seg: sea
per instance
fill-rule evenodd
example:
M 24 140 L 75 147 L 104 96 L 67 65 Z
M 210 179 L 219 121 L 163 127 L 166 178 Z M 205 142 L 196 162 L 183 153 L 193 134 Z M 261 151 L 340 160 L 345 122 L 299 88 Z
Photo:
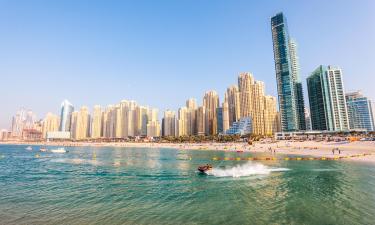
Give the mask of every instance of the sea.
M 239 161 L 235 160 L 219 161 L 212 158 L 262 157 L 270 155 L 263 153 L 256 154 L 208 150 L 182 150 L 162 148 L 83 147 L 64 147 L 68 152 L 63 154 L 49 152 L 56 147 L 48 146 L 48 152 L 39 152 L 40 146 L 33 146 L 31 150 L 26 150 L 27 146 L 17 145 L 0 145 L 0 224 L 151 224 L 185 224 L 326 224 L 375 224 L 375 165 L 348 161 Z M 213 164 L 213 170 L 205 174 L 197 173 L 197 166 L 208 164 Z

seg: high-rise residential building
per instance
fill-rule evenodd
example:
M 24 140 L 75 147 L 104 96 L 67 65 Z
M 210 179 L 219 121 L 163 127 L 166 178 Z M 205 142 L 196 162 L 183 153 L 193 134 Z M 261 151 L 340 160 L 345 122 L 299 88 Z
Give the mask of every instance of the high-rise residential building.
M 186 107 L 190 109 L 195 109 L 197 108 L 197 104 L 196 99 L 192 98 L 191 98 L 187 100 L 186 103 Z
M 349 122 L 350 129 L 359 130 L 374 131 L 374 127 L 373 114 L 372 110 L 371 101 L 366 97 L 359 91 L 355 91 L 357 92 L 353 92 L 347 93 L 345 94 L 348 112 Z
M 349 130 L 349 125 L 346 101 L 344 94 L 344 88 L 341 69 L 330 66 L 319 66 L 307 79 L 308 92 L 310 107 L 311 125 L 313 130 L 343 131 Z
M 73 111 L 71 114 L 71 122 L 70 126 L 71 137 L 73 139 L 77 139 L 77 121 L 79 112 L 77 111 Z
M 273 44 L 274 57 L 276 74 L 277 85 L 280 111 L 281 115 L 281 123 L 283 131 L 290 131 L 303 130 L 305 129 L 304 110 L 304 102 L 302 86 L 301 82 L 299 80 L 299 69 L 296 44 L 289 36 L 286 18 L 282 13 L 279 13 L 271 18 L 271 25 Z
M 102 131 L 102 114 L 103 114 L 101 106 L 97 105 L 95 105 L 93 109 L 92 119 L 91 132 L 91 137 L 95 139 L 100 138 L 103 136 Z
M 240 113 L 240 118 L 250 117 L 252 122 L 252 131 L 254 134 L 265 135 L 270 135 L 277 131 L 277 121 L 276 114 L 277 116 L 276 100 L 269 96 L 265 96 L 265 86 L 264 82 L 254 80 L 252 74 L 248 73 L 241 73 L 238 79 L 240 106 L 239 105 Z
M 219 97 L 216 91 L 207 91 L 204 96 L 203 101 L 203 105 L 205 109 L 205 134 L 208 135 L 216 135 L 217 133 L 217 119 L 216 110 L 219 106 Z
M 259 81 L 255 81 L 252 88 L 253 92 L 252 95 L 252 99 L 253 101 L 251 105 L 252 107 L 251 113 L 250 115 L 252 119 L 253 133 L 256 134 L 261 134 L 261 135 L 265 134 L 265 128 L 264 123 L 265 125 L 264 116 L 265 104 L 264 100 L 265 92 L 265 87 L 264 82 Z
M 121 131 L 121 137 L 132 137 L 136 136 L 136 126 L 138 125 L 136 119 L 136 113 L 137 103 L 134 101 L 123 100 L 120 104 L 121 112 L 121 126 L 122 130 Z
M 197 104 L 196 99 L 192 98 L 191 98 L 186 101 L 187 112 L 186 119 L 186 134 L 189 135 L 193 135 L 197 134 L 196 122 L 196 118 Z
M 229 124 L 230 126 L 235 122 L 239 120 L 241 116 L 240 115 L 240 93 L 238 87 L 235 85 L 231 85 L 233 86 L 228 87 L 226 92 L 228 100 L 228 108 Z
M 198 135 L 205 135 L 205 131 L 206 127 L 205 123 L 206 123 L 205 107 L 203 106 L 201 106 L 197 108 L 196 121 L 197 136 Z
M 226 92 L 225 94 L 224 101 L 222 105 L 222 118 L 223 116 L 222 120 L 223 126 L 222 132 L 223 134 L 228 130 L 230 126 L 229 119 L 229 109 L 228 96 Z
M 166 110 L 164 113 L 164 115 L 162 125 L 162 136 L 175 136 L 176 134 L 176 114 L 175 112 L 170 110 Z
M 188 119 L 188 111 L 187 107 L 181 107 L 178 111 L 178 119 L 176 125 L 176 136 L 184 136 L 188 135 L 187 131 Z
M 297 119 L 298 129 L 301 130 L 306 130 L 305 111 L 304 97 L 303 92 L 302 83 L 299 75 L 300 71 L 299 60 L 297 52 L 297 44 L 295 40 L 291 38 L 290 37 L 289 44 L 290 56 L 292 73 L 295 86 L 295 96 L 297 115 Z
M 160 123 L 157 121 L 149 121 L 147 125 L 147 136 L 150 137 L 159 137 L 160 135 Z
M 59 131 L 71 131 L 71 115 L 74 110 L 74 108 L 72 104 L 67 100 L 64 100 L 61 105 L 60 123 Z
M 222 134 L 224 132 L 223 123 L 223 109 L 222 107 L 218 107 L 217 109 L 216 107 L 216 115 L 217 119 L 216 122 L 217 123 L 216 127 L 217 129 L 216 133 L 218 134 Z
M 160 129 L 161 131 L 160 124 L 158 118 L 158 109 L 154 108 L 151 108 L 148 113 L 147 133 L 147 136 L 150 137 L 159 137 L 160 135 Z
M 74 128 L 73 136 L 73 139 L 80 140 L 88 138 L 90 135 L 90 115 L 87 107 L 86 106 L 82 106 L 80 110 L 75 114 L 73 115 L 77 118 L 74 118 L 75 121 L 71 120 L 74 122 L 74 126 L 73 125 L 72 129 Z
M 47 138 L 47 133 L 50 132 L 55 132 L 59 130 L 60 123 L 60 119 L 59 116 L 55 115 L 51 113 L 47 113 L 47 114 L 43 121 L 42 136 L 42 138 Z
M 272 96 L 264 96 L 263 99 L 264 103 L 263 114 L 263 119 L 264 135 L 272 135 L 276 132 L 278 132 L 278 120 L 277 103 L 276 98 Z
M 252 103 L 253 105 L 253 89 L 254 79 L 251 73 L 241 73 L 238 78 L 239 95 L 240 99 L 240 118 L 247 117 L 251 117 L 253 108 Z
M 111 110 L 111 105 L 108 105 L 102 113 L 102 137 L 107 138 L 111 137 L 110 136 L 110 131 L 109 127 L 110 127 L 109 123 Z
M 138 136 L 145 136 L 147 135 L 147 131 L 148 115 L 149 108 L 144 106 L 137 106 L 135 112 L 135 135 Z
M 18 137 L 18 138 L 22 137 L 22 133 L 24 129 L 34 129 L 34 125 L 36 121 L 36 117 L 34 113 L 30 110 L 26 110 L 25 108 L 21 108 L 21 109 L 17 111 L 16 115 L 12 118 L 12 127 L 11 132 L 13 137 Z
M 374 129 L 375 129 L 375 102 L 370 102 L 371 106 L 372 117 Z

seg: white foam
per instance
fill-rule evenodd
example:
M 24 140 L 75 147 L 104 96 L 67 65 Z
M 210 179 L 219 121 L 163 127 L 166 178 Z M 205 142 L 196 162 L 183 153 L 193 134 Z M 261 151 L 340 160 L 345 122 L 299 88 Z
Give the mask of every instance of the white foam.
M 218 177 L 240 177 L 254 175 L 267 175 L 271 173 L 272 172 L 278 172 L 287 171 L 290 169 L 284 168 L 272 168 L 259 163 L 255 163 L 249 162 L 247 163 L 242 165 L 238 165 L 234 167 L 230 168 L 220 169 L 215 168 L 207 172 L 208 175 L 212 175 Z

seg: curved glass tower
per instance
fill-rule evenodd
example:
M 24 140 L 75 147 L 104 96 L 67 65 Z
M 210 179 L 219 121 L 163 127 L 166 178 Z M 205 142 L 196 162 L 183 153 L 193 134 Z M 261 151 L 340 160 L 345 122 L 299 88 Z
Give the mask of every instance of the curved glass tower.
M 71 129 L 71 115 L 74 110 L 74 108 L 72 104 L 67 100 L 64 100 L 61 105 L 61 114 L 60 119 L 61 117 L 59 130 L 62 131 L 70 131 Z

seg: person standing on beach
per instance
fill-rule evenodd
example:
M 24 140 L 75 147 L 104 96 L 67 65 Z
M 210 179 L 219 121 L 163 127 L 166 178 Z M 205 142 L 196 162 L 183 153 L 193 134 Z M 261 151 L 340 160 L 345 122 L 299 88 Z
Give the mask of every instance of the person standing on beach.
M 332 150 L 333 155 L 334 155 L 335 149 L 334 147 Z

